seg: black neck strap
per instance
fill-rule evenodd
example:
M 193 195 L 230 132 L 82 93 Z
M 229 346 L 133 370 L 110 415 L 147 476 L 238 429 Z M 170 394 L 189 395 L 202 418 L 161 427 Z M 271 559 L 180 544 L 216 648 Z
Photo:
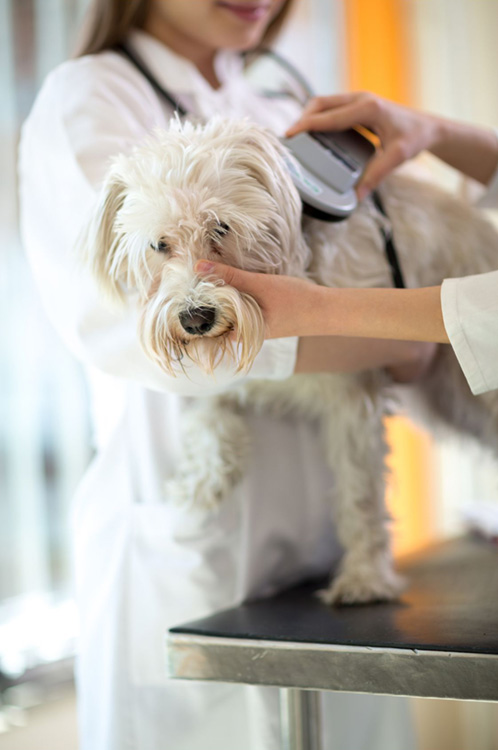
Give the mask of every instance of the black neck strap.
M 380 229 L 384 239 L 384 246 L 386 257 L 390 266 L 393 283 L 396 288 L 406 288 L 403 275 L 396 250 L 391 233 L 381 226 Z M 380 213 L 387 218 L 388 217 L 378 191 L 374 191 L 372 194 L 372 198 L 375 206 Z

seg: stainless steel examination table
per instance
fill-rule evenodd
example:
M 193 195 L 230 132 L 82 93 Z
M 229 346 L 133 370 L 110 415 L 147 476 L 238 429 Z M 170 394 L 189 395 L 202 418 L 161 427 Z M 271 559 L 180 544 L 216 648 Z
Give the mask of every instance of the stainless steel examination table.
M 498 702 L 498 548 L 489 542 L 469 537 L 445 543 L 409 558 L 399 566 L 410 582 L 399 602 L 355 607 L 330 608 L 322 604 L 312 593 L 324 581 L 305 584 L 268 599 L 252 602 L 170 629 L 167 642 L 170 676 L 176 678 L 276 686 L 281 689 L 283 748 L 295 750 L 318 750 L 320 746 L 318 692 L 323 690 Z

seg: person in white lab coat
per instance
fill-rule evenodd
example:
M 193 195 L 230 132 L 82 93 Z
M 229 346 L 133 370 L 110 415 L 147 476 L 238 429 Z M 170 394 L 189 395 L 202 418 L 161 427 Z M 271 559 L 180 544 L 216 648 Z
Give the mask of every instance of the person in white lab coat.
M 333 479 L 324 467 L 315 424 L 306 420 L 248 416 L 255 451 L 248 475 L 217 513 L 176 507 L 164 494 L 164 486 L 179 461 L 181 413 L 188 400 L 221 392 L 243 377 L 224 361 L 213 378 L 187 366 L 186 374 L 173 377 L 148 360 L 139 347 L 136 331 L 137 311 L 131 301 L 122 312 L 108 309 L 75 252 L 77 238 L 90 213 L 111 156 L 128 151 L 155 127 L 167 127 L 173 110 L 125 57 L 110 47 L 124 39 L 159 81 L 192 113 L 206 119 L 215 113 L 248 117 L 281 133 L 299 116 L 300 108 L 293 101 L 263 99 L 245 81 L 240 51 L 266 43 L 289 11 L 289 0 L 126 0 L 94 0 L 82 56 L 64 63 L 49 75 L 23 128 L 20 151 L 21 229 L 26 250 L 49 317 L 71 350 L 84 362 L 91 382 L 97 454 L 77 493 L 73 517 L 77 600 L 81 617 L 77 669 L 81 750 L 277 750 L 279 718 L 277 690 L 228 685 L 172 683 L 166 675 L 164 636 L 169 627 L 256 596 L 267 596 L 293 583 L 327 572 L 340 554 L 326 501 Z M 409 750 L 415 746 L 407 702 L 402 699 L 326 694 L 325 746 L 351 750 Z M 288 337 L 266 342 L 248 377 L 285 378 L 295 370 L 299 341 Z M 356 358 L 343 350 L 349 368 L 413 358 L 412 346 L 357 347 Z
M 297 336 L 366 336 L 451 344 L 472 392 L 477 395 L 498 388 L 498 271 L 461 278 L 447 278 L 440 286 L 418 289 L 326 289 L 302 283 L 296 279 L 251 274 L 207 261 L 200 261 L 197 271 L 216 275 L 255 297 L 265 312 L 268 337 Z M 498 132 L 493 129 L 454 121 L 404 107 L 367 92 L 352 93 L 317 98 L 310 102 L 299 121 L 290 128 L 287 135 L 292 136 L 304 130 L 335 130 L 361 125 L 370 129 L 380 137 L 382 147 L 368 165 L 357 189 L 360 200 L 400 164 L 425 149 L 461 172 L 486 186 L 486 191 L 478 202 L 481 207 L 498 208 Z M 416 375 L 414 365 L 409 365 L 410 377 Z M 430 355 L 425 365 L 430 365 Z

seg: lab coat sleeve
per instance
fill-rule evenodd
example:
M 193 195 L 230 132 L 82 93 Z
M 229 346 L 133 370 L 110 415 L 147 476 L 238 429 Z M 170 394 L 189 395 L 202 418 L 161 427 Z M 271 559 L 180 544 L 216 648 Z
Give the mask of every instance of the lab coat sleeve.
M 472 391 L 476 395 L 498 388 L 498 270 L 489 273 L 454 279 L 447 279 L 443 282 L 441 290 L 441 303 L 445 328 L 460 365 Z
M 441 304 L 445 328 L 454 351 L 472 392 L 476 395 L 498 388 L 498 270 L 487 273 L 461 278 L 445 279 L 441 289 Z M 498 168 L 477 204 L 478 208 L 498 208 Z
M 214 376 L 203 373 L 191 363 L 185 363 L 176 376 L 168 375 L 143 353 L 137 337 L 138 310 L 131 294 L 126 307 L 119 311 L 109 308 L 75 250 L 80 233 L 91 213 L 100 186 L 112 156 L 129 150 L 155 127 L 167 125 L 168 118 L 148 84 L 117 55 L 109 53 L 104 56 L 89 57 L 65 63 L 48 77 L 23 128 L 19 162 L 21 231 L 24 245 L 47 312 L 52 322 L 69 347 L 85 364 L 117 377 L 134 380 L 149 388 L 194 396 L 221 392 L 245 377 L 281 379 L 291 376 L 295 365 L 297 338 L 266 341 L 249 374 L 236 373 L 235 366 L 229 356 L 219 365 Z
M 485 191 L 478 201 L 477 206 L 480 208 L 485 208 L 498 209 L 498 165 L 494 174 L 486 187 Z M 498 140 L 498 128 L 495 128 L 495 135 Z

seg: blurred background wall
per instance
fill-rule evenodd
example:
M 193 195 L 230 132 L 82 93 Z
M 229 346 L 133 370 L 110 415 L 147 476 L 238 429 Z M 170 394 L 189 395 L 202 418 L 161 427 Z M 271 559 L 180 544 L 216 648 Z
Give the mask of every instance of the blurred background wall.
M 87 0 L 0 0 L 0 285 L 0 406 L 0 747 L 40 748 L 42 743 L 31 745 L 16 724 L 24 724 L 27 709 L 44 701 L 59 678 L 37 679 L 41 668 L 49 668 L 50 674 L 68 676 L 77 634 L 77 623 L 71 596 L 71 567 L 67 528 L 71 496 L 92 455 L 87 391 L 80 367 L 63 348 L 46 321 L 24 259 L 17 232 L 16 147 L 20 127 L 47 72 L 69 56 Z M 498 68 L 498 0 L 298 0 L 294 17 L 278 46 L 306 75 L 320 94 L 352 89 L 369 89 L 402 103 L 426 108 L 441 114 L 489 125 L 498 124 L 498 93 L 495 72 Z M 398 554 L 413 551 L 436 539 L 462 533 L 465 508 L 498 504 L 496 473 L 493 463 L 474 446 L 450 437 L 436 443 L 419 427 L 399 418 L 389 421 L 393 474 L 389 491 Z M 492 750 L 498 747 L 498 718 L 492 706 L 413 700 L 418 721 L 421 749 Z M 462 190 L 461 180 L 434 160 L 424 159 L 424 168 L 451 189 Z

